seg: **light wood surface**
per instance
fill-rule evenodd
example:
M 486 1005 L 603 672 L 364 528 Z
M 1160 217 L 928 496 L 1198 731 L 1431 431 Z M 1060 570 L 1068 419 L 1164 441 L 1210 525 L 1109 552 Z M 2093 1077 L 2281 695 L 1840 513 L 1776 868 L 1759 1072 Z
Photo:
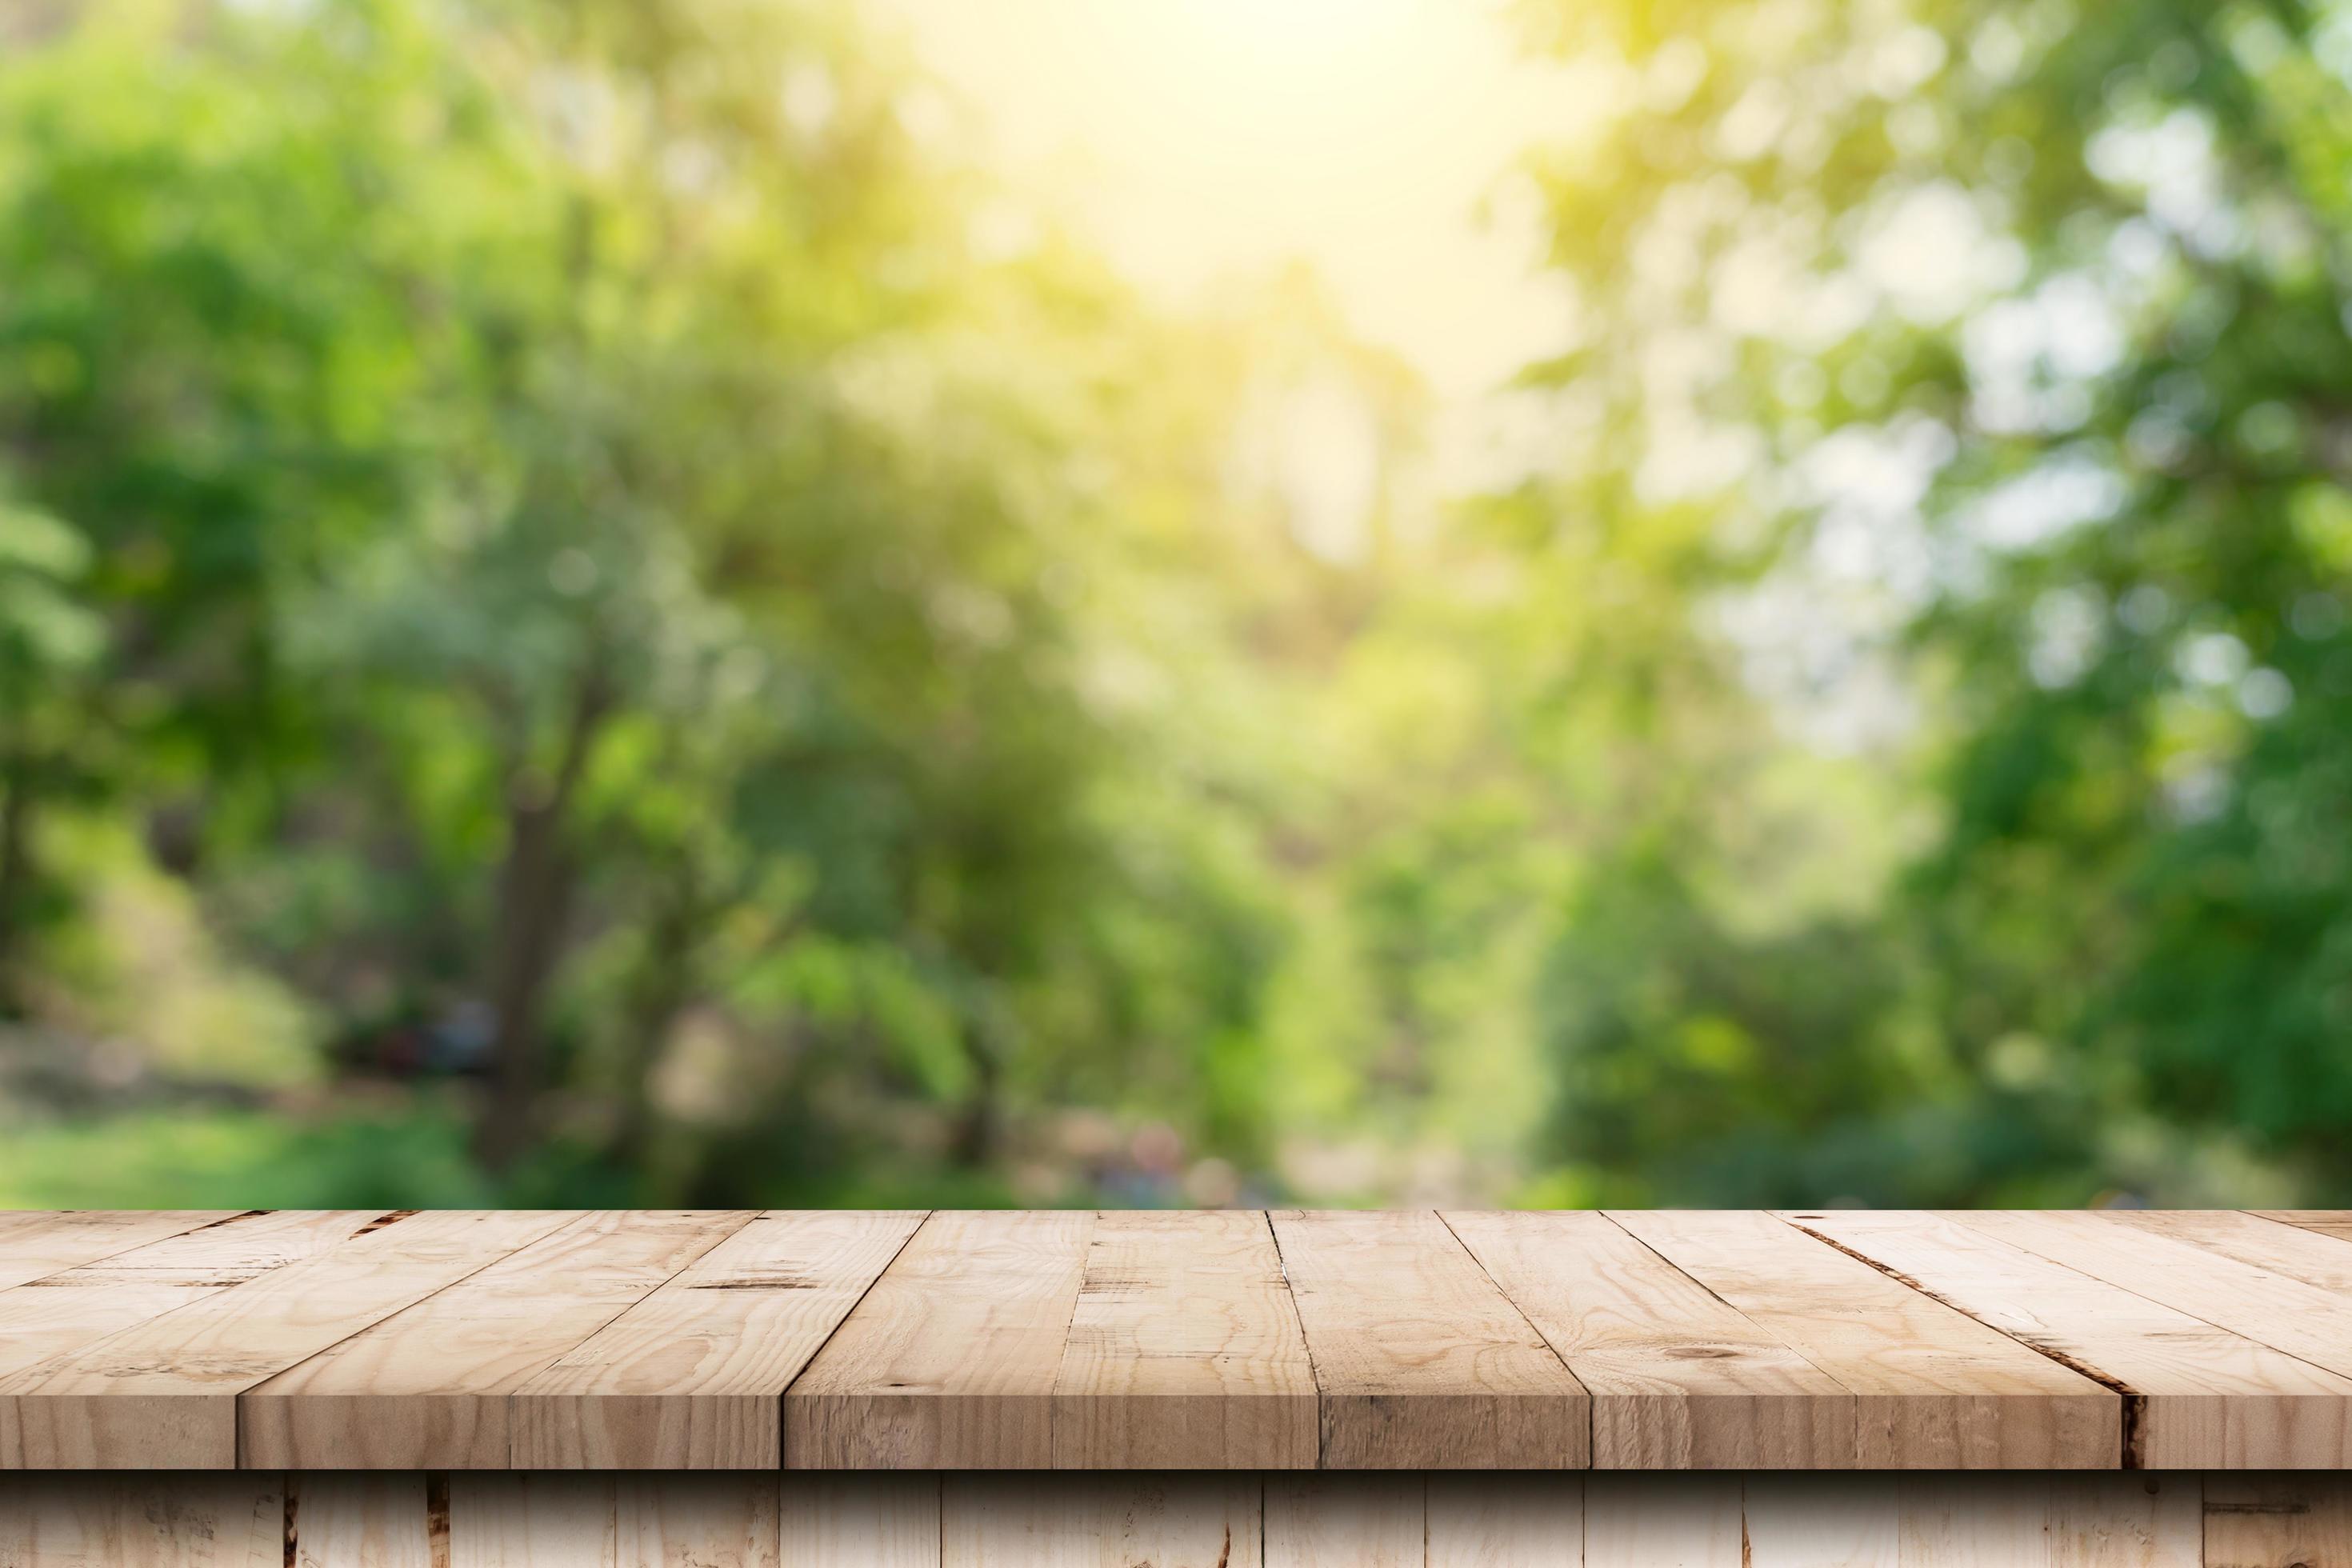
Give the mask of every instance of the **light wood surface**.
M 1597 1474 L 1585 1481 L 1584 1568 L 1744 1568 L 1743 1490 L 1740 1477 L 1728 1475 Z
M 2093 1370 L 2127 1401 L 2131 1468 L 2341 1468 L 2352 1463 L 2352 1381 L 1941 1215 L 1895 1211 L 1829 1211 L 1791 1220 L 1808 1232 L 1865 1258 L 1907 1284 L 2069 1365 Z M 2267 1221 L 2247 1222 L 2293 1235 Z
M 1832 1476 L 1809 1475 L 1788 1478 L 1785 1484 L 1742 1493 L 1743 1568 L 1898 1568 L 1901 1559 L 1904 1491 L 1898 1488 L 1855 1488 Z
M 2352 1246 L 2324 1231 L 2286 1225 L 2262 1216 L 2235 1211 L 2116 1211 L 2111 1217 L 2121 1224 L 2189 1244 L 2339 1293 L 2352 1293 Z
M 834 1568 L 851 1563 L 865 1568 L 938 1568 L 942 1550 L 941 1483 L 939 1476 L 920 1473 L 839 1472 L 782 1477 L 780 1481 L 780 1568 Z
M 251 1213 L 0 1215 L 0 1469 L 770 1470 L 1926 1469 L 2243 1469 L 2352 1467 L 2352 1246 L 2342 1214 L 1804 1211 L 1716 1213 Z M 614 1491 L 614 1558 L 660 1542 L 659 1521 L 638 1523 Z
M 114 1256 L 155 1241 L 239 1217 L 239 1211 L 87 1211 L 47 1214 L 12 1210 L 0 1226 L 0 1289 L 13 1287 Z
M 1097 1215 L 1053 1390 L 1053 1459 L 1056 1468 L 1314 1468 L 1318 1458 L 1318 1386 L 1272 1230 L 1260 1212 L 1108 1213 Z
M 302 1473 L 287 1478 L 287 1517 L 291 1568 L 434 1568 L 426 1478 L 421 1474 Z
M 938 1561 L 946 1568 L 992 1568 L 1016 1563 L 1037 1568 L 1259 1568 L 1262 1533 L 1262 1485 L 1254 1475 L 950 1477 L 943 1483 Z
M 2308 1211 L 2255 1210 L 2248 1212 L 2254 1215 L 2341 1239 L 2352 1240 L 2352 1210 L 2312 1210 Z
M 752 1213 L 614 1212 L 589 1213 L 396 1314 L 348 1337 L 246 1392 L 239 1400 L 240 1464 L 254 1468 L 506 1468 L 509 1463 L 509 1395 L 753 1218 Z
M 1586 1390 L 1437 1215 L 1433 1213 L 1282 1213 L 1272 1219 L 1320 1391 L 1322 1464 L 1329 1468 L 1575 1468 L 1589 1462 L 1590 1409 Z
M 150 1476 L 0 1476 L 0 1568 L 280 1568 L 285 1561 L 285 1478 L 278 1474 Z
M 2203 1500 L 2203 1563 L 2206 1568 L 2344 1568 L 2352 1563 L 2352 1479 L 2344 1476 L 2224 1475 L 2207 1478 Z
M 1612 1216 L 1679 1268 L 1778 1336 L 1855 1394 L 1858 1460 L 1865 1468 L 2114 1468 L 2120 1461 L 2122 1400 L 2102 1385 L 1769 1215 L 1747 1211 L 1615 1212 Z
M 1579 1568 L 1584 1558 L 1583 1479 L 1566 1475 L 1499 1475 L 1449 1472 L 1428 1476 L 1425 1489 L 1424 1568 Z
M 380 1216 L 373 1213 L 344 1211 L 284 1211 L 239 1215 L 25 1282 L 0 1293 L 0 1377 L 9 1376 L 219 1291 L 248 1284 L 268 1270 L 327 1251 Z
M 1094 1215 L 1068 1212 L 936 1214 L 928 1220 L 783 1398 L 784 1442 L 791 1465 L 807 1468 L 1050 1468 L 1052 1461 L 1051 1405 L 1068 1326 L 1082 1286 Z
M 1424 1479 L 1285 1475 L 1269 1479 L 1264 1490 L 1265 1568 L 1419 1568 L 1424 1560 L 1426 1520 Z
M 614 1480 L 603 1475 L 457 1473 L 448 1478 L 447 1568 L 612 1568 L 616 1560 Z
M 1839 1468 L 1856 1463 L 1853 1395 L 1842 1384 L 1600 1213 L 1480 1213 L 1448 1214 L 1447 1222 L 1496 1284 L 1517 1303 L 1592 1396 L 1592 1466 L 1597 1468 Z
M 1291 1473 L 681 1475 L 485 1472 L 0 1476 L 0 1568 L 2352 1568 L 2352 1476 L 2326 1472 L 1685 1474 L 1505 1475 L 1455 1472 L 1322 1476 Z
M 484 1268 L 574 1217 L 554 1212 L 447 1211 L 413 1215 L 227 1290 L 214 1293 L 0 1380 L 0 1463 L 27 1468 L 236 1468 L 237 1394 Z
M 1930 1475 L 1904 1477 L 1890 1500 L 1896 1527 L 1896 1562 L 1904 1568 L 2198 1568 L 2203 1562 L 2200 1478 L 2195 1474 L 2158 1476 L 2053 1474 L 2040 1476 Z
M 670 1280 L 515 1389 L 511 1458 L 517 1468 L 772 1468 L 782 1461 L 779 1400 L 827 1338 L 834 1333 L 924 1221 L 920 1212 L 849 1211 L 768 1213 L 735 1230 Z
M 781 1552 L 778 1478 L 772 1475 L 627 1473 L 614 1479 L 615 1568 L 774 1568 Z
M 2260 1342 L 2341 1375 L 2352 1376 L 2352 1299 L 2298 1279 L 2104 1215 L 2066 1212 L 1985 1211 L 1954 1215 L 1969 1227 L 2002 1239 L 2212 1324 Z

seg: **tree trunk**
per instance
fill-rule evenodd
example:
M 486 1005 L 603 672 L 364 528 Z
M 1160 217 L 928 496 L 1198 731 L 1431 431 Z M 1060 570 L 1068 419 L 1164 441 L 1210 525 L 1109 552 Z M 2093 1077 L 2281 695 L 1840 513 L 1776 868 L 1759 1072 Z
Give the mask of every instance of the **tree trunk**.
M 592 665 L 580 680 L 556 773 L 549 779 L 524 766 L 508 783 L 509 839 L 499 882 L 488 994 L 493 1015 L 491 1082 L 474 1142 L 476 1154 L 491 1171 L 505 1171 L 530 1144 L 541 1081 L 543 1011 L 570 909 L 575 873 L 567 839 L 571 800 L 610 702 L 600 665 Z
M 25 1004 L 18 967 L 22 945 L 27 933 L 34 878 L 30 842 L 35 803 L 30 767 L 20 754 L 12 754 L 0 763 L 0 1020 L 24 1017 Z
M 640 1174 L 650 1152 L 654 1121 L 650 1079 L 675 1021 L 693 993 L 692 963 L 705 911 L 689 866 L 682 868 L 655 911 L 647 935 L 646 949 L 627 999 L 622 1109 L 611 1146 L 614 1161 Z
M 970 1018 L 961 1030 L 961 1040 L 973 1073 L 971 1089 L 953 1122 L 949 1147 L 950 1158 L 967 1171 L 983 1169 L 993 1163 L 1002 1145 L 1003 1121 L 1000 1100 L 1002 1064 L 991 1040 L 989 1026 L 981 1018 Z

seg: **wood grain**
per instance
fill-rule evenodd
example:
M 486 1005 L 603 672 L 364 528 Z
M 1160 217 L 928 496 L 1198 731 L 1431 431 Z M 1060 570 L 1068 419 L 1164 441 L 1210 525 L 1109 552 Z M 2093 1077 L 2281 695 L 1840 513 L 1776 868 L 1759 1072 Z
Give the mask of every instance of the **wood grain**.
M 2352 1381 L 1941 1215 L 1903 1211 L 1808 1211 L 1790 1222 L 1871 1261 L 1918 1289 L 2116 1388 L 2132 1402 L 2127 1463 L 2133 1468 L 2340 1467 L 2352 1462 Z
M 1856 1463 L 1853 1395 L 1843 1384 L 1599 1213 L 1449 1213 L 1445 1220 L 1488 1274 L 1543 1336 L 1592 1396 L 1592 1464 L 1595 1468 L 1846 1468 Z
M 288 1477 L 293 1568 L 433 1568 L 425 1476 L 418 1474 L 383 1475 L 319 1473 Z
M 1795 1349 L 1856 1394 L 1857 1458 L 1869 1468 L 2112 1468 L 2120 1465 L 2122 1402 L 2116 1394 L 1770 1215 L 1746 1211 L 1612 1212 L 1612 1216 L 1666 1259 Z
M 2196 1568 L 2204 1561 L 2203 1479 L 2199 1474 L 2144 1473 L 2127 1475 L 2053 1475 L 2044 1478 L 2047 1492 L 2043 1535 L 2051 1568 Z M 2031 1497 L 2031 1488 L 2018 1487 L 2019 1491 Z
M 1321 1462 L 1325 1468 L 1580 1468 L 1590 1461 L 1590 1405 L 1583 1387 L 1436 1215 L 1430 1213 L 1286 1213 L 1272 1217 L 1320 1391 Z
M 1068 1328 L 1083 1281 L 1095 1215 L 1084 1212 L 937 1213 L 929 1219 L 784 1395 L 785 1463 L 795 1468 L 1035 1468 L 1052 1466 L 1052 1405 Z
M 2260 1217 L 2294 1226 L 2312 1232 L 2339 1239 L 2352 1240 L 2352 1210 L 2253 1210 L 2249 1212 Z
M 1099 1213 L 1092 1227 L 1081 1283 L 1053 1388 L 1052 1462 L 1056 1468 L 1313 1468 L 1318 1456 L 1318 1392 L 1314 1373 L 1272 1231 L 1260 1212 Z
M 2203 1490 L 2203 1543 L 2205 1568 L 2352 1568 L 2352 1479 L 2342 1475 L 2227 1475 L 2207 1477 Z
M 0 1215 L 0 1259 L 36 1277 L 0 1287 L 0 1468 L 380 1468 L 1279 1470 L 1307 1468 L 2103 1468 L 2136 1465 L 2243 1468 L 2352 1464 L 2352 1251 L 2326 1214 L 494 1214 Z
M 587 1214 L 416 1304 L 341 1341 L 247 1391 L 239 1399 L 240 1463 L 246 1468 L 421 1469 L 507 1468 L 510 1453 L 509 1399 L 514 1391 L 755 1217 L 751 1212 L 606 1211 Z
M 609 1476 L 459 1472 L 449 1476 L 448 1568 L 614 1568 L 616 1562 L 614 1479 Z
M 236 1465 L 237 1393 L 477 1271 L 572 1219 L 559 1212 L 449 1212 L 416 1214 L 90 1343 L 0 1381 L 0 1468 L 230 1468 Z
M 0 1233 L 0 1289 L 14 1287 L 207 1226 L 236 1219 L 242 1211 L 81 1211 L 49 1213 L 13 1211 Z
M 1979 1474 L 1906 1475 L 1896 1489 L 1899 1560 L 1904 1568 L 2052 1568 L 2056 1540 L 2051 1525 L 2053 1476 L 1999 1476 Z
M 852 1563 L 863 1568 L 941 1568 L 941 1480 L 936 1475 L 835 1472 L 780 1477 L 780 1568 L 835 1568 Z
M 282 1477 L 226 1475 L 202 1476 L 0 1476 L 0 1568 L 279 1568 L 284 1560 L 284 1500 Z
M 2201 1247 L 2341 1294 L 2352 1294 L 2352 1247 L 2326 1234 L 2236 1211 L 2182 1211 L 2122 1210 L 2103 1215 L 2115 1223 Z
M 773 1468 L 782 1460 L 779 1399 L 923 1222 L 919 1212 L 777 1212 L 751 1220 L 564 1355 L 516 1386 L 511 1402 L 511 1461 L 520 1468 Z
M 943 1480 L 940 1503 L 940 1560 L 944 1568 L 1259 1568 L 1262 1486 L 1255 1476 L 1026 1476 L 997 1478 L 951 1474 Z
M 772 1473 L 666 1475 L 640 1473 L 621 1475 L 614 1479 L 615 1556 L 616 1568 L 776 1568 L 780 1554 L 777 1476 Z
M 1269 1478 L 1265 1488 L 1264 1568 L 1420 1568 L 1424 1560 L 1425 1489 L 1422 1477 L 1391 1478 L 1284 1475 Z
M 2071 1212 L 1969 1211 L 1951 1216 L 1980 1231 L 2342 1375 L 2352 1376 L 2352 1299 L 2212 1250 L 2121 1223 L 2107 1215 Z
M 1161 1568 L 1387 1564 L 1422 1568 L 2344 1568 L 2352 1562 L 2352 1477 L 2330 1472 L 1684 1474 L 1314 1476 L 1297 1472 L 977 1476 L 583 1475 L 478 1472 L 430 1477 L 382 1473 L 299 1475 L 289 1500 L 273 1473 L 0 1476 L 0 1568 Z
M 39 1363 L 333 1247 L 377 1216 L 371 1211 L 255 1211 L 197 1227 L 0 1291 L 0 1378 L 22 1373 Z
M 1429 1475 L 1425 1482 L 1425 1568 L 1577 1568 L 1583 1561 L 1583 1477 L 1570 1475 L 1501 1475 L 1450 1472 Z

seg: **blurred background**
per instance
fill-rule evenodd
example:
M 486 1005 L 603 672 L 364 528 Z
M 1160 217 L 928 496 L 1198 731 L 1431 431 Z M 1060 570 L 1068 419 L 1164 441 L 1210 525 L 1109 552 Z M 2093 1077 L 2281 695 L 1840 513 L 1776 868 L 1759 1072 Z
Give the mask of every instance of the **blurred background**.
M 0 1205 L 1491 1204 L 2352 1204 L 2352 3 L 2326 0 L 9 0 L 0 6 Z

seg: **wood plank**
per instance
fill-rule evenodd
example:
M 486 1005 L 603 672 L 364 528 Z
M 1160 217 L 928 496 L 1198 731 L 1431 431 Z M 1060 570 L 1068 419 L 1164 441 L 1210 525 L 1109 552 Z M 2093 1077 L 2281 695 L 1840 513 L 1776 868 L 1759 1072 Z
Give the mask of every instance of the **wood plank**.
M 1578 1568 L 1583 1562 L 1583 1477 L 1571 1474 L 1507 1475 L 1490 1473 L 1439 1472 L 1426 1478 L 1424 1568 Z
M 289 1476 L 289 1504 L 287 1516 L 292 1568 L 432 1568 L 425 1479 L 422 1474 L 380 1475 L 317 1473 Z
M 1951 1217 L 1976 1229 L 2342 1375 L 2352 1376 L 2352 1300 L 2285 1275 L 2091 1213 L 2058 1211 L 1956 1211 Z
M 2203 1479 L 2198 1475 L 2147 1472 L 2128 1475 L 2053 1475 L 2046 1478 L 2051 1568 L 2197 1568 L 2204 1562 Z
M 614 1480 L 616 1568 L 776 1568 L 779 1557 L 778 1478 L 773 1472 L 729 1474 L 628 1474 Z
M 0 1568 L 280 1568 L 285 1560 L 283 1478 L 272 1475 L 218 1474 L 171 1476 L 0 1476 Z
M 780 1568 L 835 1568 L 853 1563 L 863 1568 L 942 1568 L 941 1479 L 936 1475 L 835 1472 L 780 1476 Z
M 510 1460 L 509 1395 L 755 1217 L 751 1212 L 600 1211 L 590 1214 L 259 1384 L 239 1396 L 240 1464 L 248 1468 L 446 1469 L 506 1468 Z
M 2352 1242 L 2352 1210 L 2253 1210 L 2249 1212 L 2258 1216 L 2290 1225 L 2315 1233 Z
M 448 1568 L 614 1568 L 616 1562 L 614 1479 L 611 1476 L 459 1472 L 449 1476 Z
M 573 1218 L 559 1212 L 421 1212 L 117 1333 L 0 1381 L 0 1468 L 230 1468 L 236 1465 L 236 1395 L 257 1383 L 504 1257 Z
M 1736 1474 L 1595 1472 L 1586 1478 L 1584 1555 L 1586 1568 L 1743 1568 L 1742 1481 Z
M 253 1211 L 193 1229 L 0 1291 L 0 1377 L 23 1372 L 38 1363 L 332 1247 L 377 1216 L 374 1211 Z
M 1795 1349 L 1856 1394 L 1857 1458 L 1868 1468 L 2116 1468 L 2121 1460 L 2121 1399 L 2114 1393 L 1769 1215 L 1745 1211 L 1612 1212 L 1612 1217 L 1672 1263 Z
M 1266 1479 L 1264 1501 L 1264 1568 L 1420 1568 L 1423 1562 L 1426 1520 L 1424 1486 L 1419 1478 L 1282 1474 Z
M 2056 1478 L 2050 1474 L 1910 1473 L 1894 1487 L 1899 1509 L 1899 1561 L 1903 1568 L 2053 1568 L 2057 1543 L 2053 1533 L 2051 1482 Z M 1870 1483 L 1885 1487 L 1887 1478 L 1874 1477 Z M 2104 1481 L 2116 1478 L 2101 1475 L 2083 1479 Z
M 1071 1319 L 1082 1283 L 1095 1215 L 1078 1212 L 937 1213 L 929 1218 L 784 1394 L 784 1460 L 793 1468 L 1040 1468 L 1053 1464 L 1050 1410 Z
M 1534 1325 L 1591 1395 L 1593 1468 L 1844 1468 L 1856 1463 L 1853 1395 L 1843 1384 L 1599 1213 L 1448 1213 L 1446 1221 L 1492 1279 Z
M 0 1233 L 0 1290 L 16 1286 L 207 1226 L 237 1218 L 245 1211 L 75 1211 L 43 1214 L 15 1211 L 10 1227 Z
M 1902 1559 L 1902 1499 L 1886 1477 L 1796 1475 L 1757 1479 L 1743 1489 L 1743 1568 L 1899 1568 Z
M 2208 1476 L 2204 1489 L 2204 1561 L 2208 1568 L 2352 1568 L 2352 1476 L 2308 1474 Z
M 2102 1211 L 2103 1219 L 2192 1245 L 2341 1294 L 2352 1297 L 2352 1247 L 2328 1235 L 2241 1212 L 2226 1210 L 2189 1211 Z
M 289 1510 L 272 1475 L 0 1477 L 0 1568 L 278 1568 L 279 1561 L 311 1568 L 1260 1568 L 1262 1564 L 1414 1564 L 1423 1568 L 1728 1567 L 2188 1568 L 2203 1562 L 2256 1568 L 2342 1568 L 2352 1560 L 2352 1477 L 2315 1472 L 2210 1477 L 2187 1473 L 1559 1475 L 1310 1476 L 1290 1471 L 1269 1478 L 1262 1523 L 1256 1476 L 1125 1474 L 946 1478 L 908 1475 L 601 1477 L 464 1471 L 452 1476 L 302 1474 Z M 444 1523 L 433 1525 L 437 1482 Z
M 518 1385 L 510 1401 L 512 1461 L 519 1468 L 775 1468 L 782 1459 L 779 1400 L 924 1220 L 920 1212 L 775 1212 L 753 1219 L 560 1359 Z
M 2128 1468 L 2152 1469 L 2336 1467 L 2352 1464 L 2352 1381 L 1940 1215 L 1917 1212 L 1847 1210 L 1798 1213 L 1784 1216 L 1804 1230 L 1864 1258 L 1926 1293 L 2114 1387 L 2130 1401 Z
M 1590 1401 L 1583 1387 L 1434 1213 L 1280 1213 L 1272 1217 L 1320 1389 L 1321 1464 L 1328 1468 L 1581 1468 L 1590 1461 Z
M 2198 1476 L 2081 1472 L 1988 1474 L 1912 1472 L 1838 1477 L 1750 1475 L 1744 1479 L 1743 1525 L 1752 1568 L 1780 1564 L 1899 1564 L 1901 1568 L 2193 1568 L 2203 1560 Z
M 944 1568 L 1260 1568 L 1262 1484 L 1254 1475 L 1053 1475 L 993 1478 L 953 1474 L 943 1479 L 939 1560 Z
M 1081 1284 L 1055 1379 L 1051 1414 L 1053 1462 L 1057 1468 L 1314 1468 L 1318 1454 L 1318 1397 L 1314 1373 L 1271 1229 L 1262 1213 L 1243 1211 L 1176 1212 L 1098 1213 L 1093 1226 Z

